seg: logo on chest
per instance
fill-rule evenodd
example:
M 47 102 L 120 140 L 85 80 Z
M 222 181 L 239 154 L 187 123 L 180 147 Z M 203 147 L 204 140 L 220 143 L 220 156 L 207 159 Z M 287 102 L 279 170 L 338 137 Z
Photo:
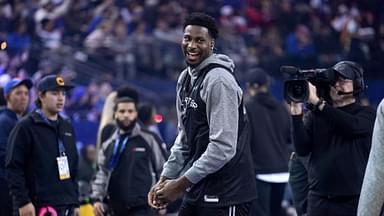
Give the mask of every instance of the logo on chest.
M 185 110 L 189 108 L 197 109 L 198 107 L 198 105 L 193 98 L 189 97 L 185 97 L 184 101 L 182 101 L 182 108 Z

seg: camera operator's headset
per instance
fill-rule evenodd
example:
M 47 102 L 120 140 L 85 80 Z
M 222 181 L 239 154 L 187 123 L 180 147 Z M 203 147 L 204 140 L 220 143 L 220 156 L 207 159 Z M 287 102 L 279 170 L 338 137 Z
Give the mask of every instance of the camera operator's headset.
M 351 78 L 351 74 L 354 74 L 353 83 L 354 89 L 352 94 L 356 95 L 360 93 L 366 89 L 366 84 L 365 86 L 363 75 L 364 71 L 362 67 L 362 66 L 357 63 L 350 61 L 341 61 L 332 67 L 333 71 L 334 70 L 343 76 L 349 79 Z

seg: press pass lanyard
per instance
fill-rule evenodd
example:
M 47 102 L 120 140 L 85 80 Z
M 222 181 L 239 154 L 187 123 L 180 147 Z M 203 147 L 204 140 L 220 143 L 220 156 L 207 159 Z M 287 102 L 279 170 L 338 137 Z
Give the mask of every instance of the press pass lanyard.
M 61 140 L 59 136 L 57 136 L 57 140 L 59 152 L 59 156 L 65 156 L 65 148 L 62 140 Z M 39 109 L 35 111 L 40 115 L 40 116 L 47 124 L 52 125 L 48 119 L 43 112 Z
M 121 142 L 120 143 L 120 138 L 117 138 L 115 142 L 113 152 L 111 158 L 111 159 L 108 166 L 109 170 L 113 170 L 116 166 L 118 162 L 119 158 L 121 154 L 124 150 L 128 141 L 128 136 Z
M 68 159 L 65 153 L 65 148 L 62 140 L 58 134 L 57 136 L 57 128 L 55 128 L 57 137 L 57 142 L 59 151 L 59 155 L 60 156 L 56 157 L 58 170 L 59 178 L 60 180 L 64 180 L 69 179 L 71 178 L 69 166 Z M 36 111 L 47 124 L 52 125 L 44 114 L 41 110 L 38 110 Z

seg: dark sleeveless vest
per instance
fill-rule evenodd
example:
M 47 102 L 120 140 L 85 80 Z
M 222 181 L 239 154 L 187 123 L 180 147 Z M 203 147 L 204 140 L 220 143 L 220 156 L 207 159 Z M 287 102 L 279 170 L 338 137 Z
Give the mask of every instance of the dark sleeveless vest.
M 238 129 L 238 136 L 235 156 L 225 165 L 218 171 L 209 175 L 190 188 L 186 195 L 185 200 L 195 205 L 211 207 L 220 206 L 227 206 L 250 201 L 256 198 L 256 190 L 255 175 L 253 171 L 252 158 L 249 141 L 249 128 L 247 116 L 244 112 L 243 102 L 242 102 L 238 109 L 239 116 Z M 226 69 L 230 74 L 229 69 L 222 65 L 213 63 L 203 68 L 192 87 L 190 82 L 191 78 L 187 72 L 184 77 L 180 93 L 181 104 L 183 112 L 181 118 L 185 128 L 187 145 L 189 148 L 189 156 L 185 162 L 184 167 L 199 159 L 206 150 L 209 143 L 209 126 L 206 113 L 206 104 L 201 98 L 200 93 L 203 81 L 207 73 L 214 68 L 219 67 Z

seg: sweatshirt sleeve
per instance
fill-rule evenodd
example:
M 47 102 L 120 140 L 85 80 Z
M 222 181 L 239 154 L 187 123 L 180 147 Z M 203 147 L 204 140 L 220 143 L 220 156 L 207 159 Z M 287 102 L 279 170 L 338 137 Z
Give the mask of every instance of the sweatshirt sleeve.
M 375 114 L 373 109 L 365 109 L 357 114 L 355 115 L 351 114 L 328 105 L 326 105 L 320 113 L 329 118 L 332 119 L 337 129 L 341 132 L 348 135 L 366 135 L 371 133 L 373 129 L 373 125 Z
M 199 159 L 194 162 L 191 168 L 186 171 L 185 176 L 189 181 L 195 184 L 204 178 L 209 174 L 216 172 L 232 159 L 236 152 L 238 129 L 238 110 L 241 100 L 242 92 L 233 76 L 224 69 L 220 68 L 216 68 L 209 72 L 204 81 L 201 95 L 206 104 L 206 110 L 209 127 L 209 143 L 206 150 Z
M 362 187 L 360 198 L 358 206 L 358 216 L 379 216 L 381 211 L 384 200 L 384 158 L 384 101 L 383 99 L 379 106 L 377 111 L 377 115 L 374 126 L 372 141 L 372 146 L 369 157 L 365 174 Z
M 292 118 L 292 137 L 295 150 L 298 155 L 303 156 L 307 155 L 312 151 L 311 132 L 310 134 L 312 122 L 312 115 L 308 114 L 306 114 L 303 121 L 303 115 L 293 115 Z
M 108 163 L 106 156 L 106 150 L 108 146 L 106 141 L 105 143 L 104 141 L 103 145 L 100 150 L 98 156 L 97 167 L 97 171 L 91 185 L 92 191 L 91 198 L 95 201 L 102 201 L 106 195 L 107 193 L 107 189 L 110 173 L 110 172 L 107 167 L 107 163 Z M 110 144 L 112 145 L 115 143 L 111 142 Z
M 18 123 L 12 131 L 8 140 L 7 148 L 6 163 L 6 171 L 7 181 L 9 186 L 10 192 L 14 198 L 14 204 L 18 209 L 31 201 L 26 183 L 26 179 L 24 170 L 28 163 L 28 159 L 27 158 L 31 149 L 31 139 L 25 126 Z

